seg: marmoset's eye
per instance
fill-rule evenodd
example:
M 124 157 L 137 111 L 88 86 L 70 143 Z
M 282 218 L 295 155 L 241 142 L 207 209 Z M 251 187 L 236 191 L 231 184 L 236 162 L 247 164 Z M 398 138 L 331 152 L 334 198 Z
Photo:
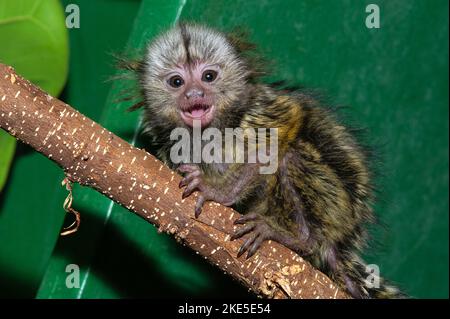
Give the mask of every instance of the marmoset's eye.
M 202 81 L 207 82 L 213 82 L 217 77 L 217 72 L 213 70 L 207 70 L 203 72 L 202 77 Z
M 176 88 L 177 88 L 181 87 L 184 83 L 184 81 L 182 77 L 178 75 L 173 75 L 175 76 L 170 77 L 168 81 L 168 83 L 171 87 Z

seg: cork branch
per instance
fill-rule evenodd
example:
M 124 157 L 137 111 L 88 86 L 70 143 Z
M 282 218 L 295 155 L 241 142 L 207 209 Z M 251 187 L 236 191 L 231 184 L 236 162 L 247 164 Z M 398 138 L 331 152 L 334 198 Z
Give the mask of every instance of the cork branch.
M 329 278 L 314 268 L 294 252 L 274 242 L 267 241 L 256 254 L 247 260 L 244 255 L 237 259 L 237 251 L 245 238 L 230 242 L 230 236 L 239 226 L 233 225 L 233 221 L 240 216 L 235 210 L 211 202 L 206 204 L 199 219 L 194 218 L 195 195 L 182 200 L 178 184 L 181 178 L 153 156 L 143 150 L 136 148 L 83 115 L 68 105 L 57 99 L 50 96 L 28 81 L 17 75 L 12 67 L 0 64 L 0 127 L 56 163 L 62 168 L 70 181 L 93 188 L 143 218 L 163 232 L 171 234 L 181 243 L 189 247 L 210 262 L 260 296 L 270 298 L 349 298 Z

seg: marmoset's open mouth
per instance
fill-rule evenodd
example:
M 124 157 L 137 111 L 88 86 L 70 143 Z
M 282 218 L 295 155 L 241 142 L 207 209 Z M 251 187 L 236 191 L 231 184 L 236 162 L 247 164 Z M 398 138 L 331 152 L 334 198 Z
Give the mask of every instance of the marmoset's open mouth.
M 180 114 L 184 122 L 188 125 L 192 127 L 195 121 L 199 121 L 201 127 L 205 127 L 205 126 L 209 125 L 213 118 L 214 110 L 214 105 L 202 104 L 197 103 L 190 106 L 184 110 L 180 110 Z

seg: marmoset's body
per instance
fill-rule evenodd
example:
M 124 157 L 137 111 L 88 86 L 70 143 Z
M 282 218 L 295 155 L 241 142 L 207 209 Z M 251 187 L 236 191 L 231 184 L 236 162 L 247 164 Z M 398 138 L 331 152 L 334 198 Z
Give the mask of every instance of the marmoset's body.
M 204 201 L 215 201 L 225 205 L 242 204 L 244 216 L 235 222 L 242 225 L 231 239 L 247 236 L 239 254 L 247 253 L 250 258 L 265 240 L 274 240 L 292 249 L 330 276 L 353 296 L 360 298 L 379 298 L 402 297 L 397 289 L 388 285 L 380 277 L 380 287 L 366 287 L 365 279 L 371 275 L 358 255 L 365 244 L 366 236 L 365 225 L 372 220 L 371 202 L 373 193 L 364 150 L 357 142 L 349 130 L 340 124 L 331 112 L 321 107 L 317 101 L 305 93 L 280 89 L 258 82 L 259 69 L 254 63 L 247 43 L 208 28 L 189 24 L 180 24 L 159 37 L 149 45 L 146 55 L 137 68 L 144 101 L 144 129 L 150 134 L 160 157 L 173 167 L 186 174 L 179 187 L 186 187 L 183 197 L 197 191 L 199 195 L 195 213 L 198 217 Z M 213 127 L 222 131 L 226 128 L 278 128 L 278 170 L 273 174 L 259 174 L 258 164 L 241 163 L 229 164 L 174 164 L 170 158 L 170 150 L 176 141 L 170 139 L 171 131 L 179 126 L 192 130 L 195 120 L 202 128 Z

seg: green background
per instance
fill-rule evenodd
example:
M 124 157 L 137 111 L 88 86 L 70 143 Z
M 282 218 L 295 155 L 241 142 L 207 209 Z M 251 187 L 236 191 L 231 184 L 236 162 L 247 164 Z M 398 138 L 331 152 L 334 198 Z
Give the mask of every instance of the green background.
M 352 121 L 368 128 L 366 141 L 378 148 L 380 157 L 377 179 L 380 194 L 375 210 L 385 227 L 376 227 L 372 230 L 375 245 L 367 251 L 366 260 L 379 265 L 382 275 L 397 283 L 410 295 L 421 298 L 448 298 L 448 0 L 350 1 L 306 1 L 168 0 L 136 1 L 122 0 L 66 1 L 62 4 L 78 3 L 81 11 L 81 28 L 69 30 L 71 50 L 69 78 L 62 99 L 122 137 L 138 145 L 142 142 L 137 130 L 139 114 L 124 111 L 130 104 L 117 101 L 120 91 L 127 88 L 130 83 L 105 81 L 114 73 L 112 52 L 127 52 L 133 56 L 157 33 L 173 24 L 177 18 L 203 22 L 228 31 L 236 26 L 246 27 L 262 52 L 274 62 L 274 77 L 324 91 L 336 105 L 349 105 L 347 112 Z M 80 231 L 69 237 L 57 237 L 64 220 L 62 205 L 66 194 L 60 185 L 63 175 L 56 166 L 20 143 L 6 190 L 0 196 L 0 277 L 0 296 L 54 298 L 180 297 L 187 296 L 219 297 L 250 296 L 243 288 L 167 236 L 158 234 L 152 226 L 89 189 L 75 188 L 75 206 L 83 215 Z M 365 28 L 365 6 L 370 3 L 378 4 L 381 11 L 381 29 Z M 80 288 L 68 289 L 65 284 L 67 264 L 78 264 L 81 270 Z

